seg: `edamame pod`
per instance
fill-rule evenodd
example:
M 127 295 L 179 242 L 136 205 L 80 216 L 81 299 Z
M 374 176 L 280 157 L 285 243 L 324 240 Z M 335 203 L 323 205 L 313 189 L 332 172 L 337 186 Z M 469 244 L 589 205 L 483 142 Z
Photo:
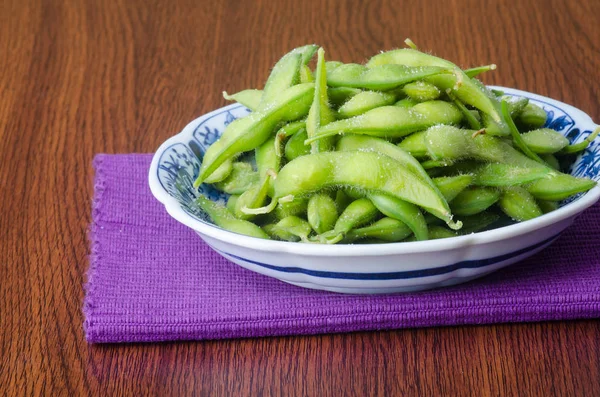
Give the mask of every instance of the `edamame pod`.
M 474 215 L 484 211 L 499 200 L 500 196 L 500 192 L 495 189 L 483 187 L 468 187 L 457 195 L 451 202 L 450 206 L 454 214 L 464 216 Z
M 419 159 L 428 158 L 428 150 L 427 145 L 425 139 L 426 135 L 426 131 L 421 131 L 409 135 L 402 140 L 397 146 L 409 153 L 414 157 Z
M 351 243 L 360 240 L 374 238 L 388 242 L 395 242 L 403 240 L 412 234 L 411 229 L 405 224 L 399 220 L 387 217 L 385 217 L 367 226 L 361 228 L 353 229 L 348 232 L 343 240 L 344 243 Z
M 564 136 L 556 131 L 547 128 L 543 128 L 530 131 L 521 135 L 525 143 L 534 153 L 543 154 L 550 154 L 555 153 L 568 146 L 570 141 Z
M 240 196 L 239 194 L 231 194 L 228 199 L 226 204 L 226 208 L 232 215 L 235 210 L 235 205 Z
M 320 47 L 317 54 L 318 58 L 315 80 L 314 98 L 307 117 L 306 124 L 306 129 L 308 138 L 315 136 L 320 128 L 335 120 L 335 116 L 328 103 L 327 90 L 327 85 L 324 55 L 324 50 Z M 316 153 L 330 150 L 333 144 L 332 139 L 324 139 L 326 140 L 314 141 L 311 144 L 311 152 Z
M 538 206 L 533 196 L 523 188 L 517 187 L 504 188 L 504 190 L 498 202 L 499 207 L 503 212 L 514 220 L 521 221 L 525 221 L 542 215 L 542 211 Z
M 307 83 L 312 82 L 314 81 L 314 77 L 311 70 L 310 69 L 307 65 L 303 65 L 300 69 L 300 83 Z
M 463 191 L 472 184 L 473 180 L 473 176 L 466 174 L 464 175 L 453 176 L 447 177 L 439 177 L 433 178 L 433 181 L 440 192 L 446 200 L 447 202 L 451 202 L 457 195 Z
M 282 156 L 282 145 L 285 140 L 299 132 L 305 129 L 305 121 L 298 121 L 296 122 L 292 122 L 285 125 L 279 129 L 275 136 L 275 144 L 274 142 L 276 154 L 280 157 Z M 302 143 L 306 138 L 305 136 L 302 140 Z
M 454 224 L 447 202 L 434 188 L 415 175 L 400 163 L 387 156 L 376 153 L 356 151 L 358 152 L 327 152 L 308 155 L 299 157 L 285 165 L 280 172 L 274 184 L 274 195 L 278 198 L 301 196 L 330 187 L 358 188 L 368 193 L 374 192 L 383 193 L 415 204 L 443 220 L 453 227 L 460 228 L 460 224 Z M 356 168 L 354 164 L 361 164 L 361 168 Z
M 496 163 L 488 163 L 490 164 L 480 165 L 472 169 L 472 173 L 474 176 L 473 184 L 479 186 L 486 186 L 493 187 L 522 185 L 548 176 L 553 170 L 543 167 L 530 168 L 513 166 L 508 164 Z
M 270 185 L 272 179 L 270 175 L 266 176 L 260 183 L 256 184 L 249 189 L 242 193 L 235 203 L 234 214 L 238 219 L 248 220 L 256 216 L 255 215 L 247 210 L 249 209 L 254 209 L 260 207 L 265 204 L 269 193 Z
M 262 90 L 252 89 L 248 89 L 236 93 L 230 96 L 226 91 L 223 91 L 223 97 L 227 100 L 231 101 L 235 101 L 245 106 L 250 110 L 255 111 L 259 107 L 263 92 Z
M 545 214 L 553 211 L 559 208 L 559 203 L 556 201 L 536 200 L 537 204 L 541 211 Z
M 310 146 L 304 143 L 307 138 L 307 134 L 305 129 L 302 129 L 291 137 L 287 142 L 284 150 L 285 156 L 288 161 L 291 161 L 300 156 L 302 156 L 310 153 Z
M 473 138 L 472 131 L 459 129 L 448 126 L 437 126 L 427 130 L 425 139 L 430 156 L 435 159 L 458 160 L 465 158 L 470 158 L 485 161 L 502 163 L 525 168 L 536 169 L 541 167 L 550 170 L 548 177 L 535 180 L 525 188 L 537 198 L 543 200 L 558 201 L 563 200 L 574 194 L 589 190 L 596 185 L 596 181 L 575 177 L 555 171 L 550 168 L 531 159 L 519 152 L 510 145 L 498 138 L 485 135 L 479 135 Z
M 281 240 L 294 242 L 298 241 L 309 242 L 308 237 L 312 231 L 311 227 L 306 220 L 303 219 L 296 216 L 289 216 L 282 219 L 275 224 L 268 224 L 262 227 L 272 238 Z
M 518 123 L 527 129 L 535 129 L 540 128 L 544 126 L 547 119 L 547 114 L 545 110 L 538 106 L 532 103 L 528 103 L 517 117 L 516 120 Z
M 279 202 L 272 213 L 275 217 L 275 218 L 280 220 L 284 218 L 292 215 L 297 216 L 305 215 L 307 211 L 308 202 L 308 198 L 304 197 L 294 197 L 294 200 Z
M 435 85 L 445 92 L 448 89 L 452 89 L 455 94 L 462 102 L 475 107 L 488 114 L 498 123 L 503 123 L 504 121 L 500 112 L 499 103 L 496 97 L 474 79 L 470 78 L 452 62 L 427 54 L 411 48 L 399 49 L 386 52 L 376 55 L 369 60 L 366 67 L 373 68 L 378 66 L 394 64 L 416 67 L 430 67 L 435 66 L 454 71 L 454 74 L 438 74 L 422 79 Z
M 336 121 L 320 128 L 316 134 L 308 139 L 305 143 L 309 143 L 339 134 L 361 134 L 381 137 L 396 138 L 405 136 L 413 132 L 418 131 L 437 124 L 458 124 L 462 119 L 462 113 L 452 104 L 442 101 L 421 102 L 410 109 L 394 106 L 384 106 L 373 109 L 363 114 L 347 119 Z
M 406 108 L 411 108 L 417 104 L 419 103 L 419 102 L 411 98 L 403 98 L 395 103 L 394 106 L 396 106 Z
M 215 203 L 203 196 L 199 196 L 195 202 L 198 206 L 206 212 L 211 219 L 217 226 L 230 231 L 241 234 L 264 239 L 269 239 L 269 236 L 258 226 L 250 222 L 238 219 L 231 214 L 226 208 Z
M 463 222 L 463 226 L 459 232 L 462 235 L 468 234 L 476 232 L 482 231 L 489 227 L 499 220 L 501 218 L 497 213 L 489 211 L 485 211 L 474 215 L 461 217 L 461 221 Z
M 356 95 L 362 92 L 362 90 L 356 88 L 344 87 L 328 87 L 327 91 L 328 93 L 328 97 L 330 102 L 334 107 L 338 107 L 342 105 L 350 99 Z
M 361 198 L 350 203 L 346 209 L 342 213 L 337 220 L 335 224 L 334 229 L 320 235 L 319 237 L 319 241 L 333 244 L 338 242 L 351 230 L 374 221 L 379 212 L 372 202 L 366 198 Z
M 347 151 L 372 151 L 387 155 L 398 161 L 416 175 L 420 177 L 431 186 L 435 186 L 425 170 L 418 161 L 410 154 L 401 148 L 382 139 L 374 137 L 362 135 L 347 135 L 340 138 L 337 144 L 337 150 L 342 152 Z
M 338 213 L 336 203 L 328 194 L 321 194 L 312 195 L 308 202 L 307 215 L 308 222 L 312 228 L 316 233 L 321 234 L 334 228 L 335 225 L 338 218 Z
M 539 179 L 524 187 L 534 196 L 534 197 L 541 200 L 556 201 L 561 201 L 573 195 L 587 191 L 596 186 L 596 182 L 590 179 L 574 177 L 570 175 L 557 172 L 547 178 Z
M 368 91 L 364 91 L 354 96 L 341 106 L 338 110 L 338 116 L 345 118 L 356 116 L 378 107 L 390 105 L 395 102 L 396 96 L 392 94 L 384 92 Z
M 271 102 L 281 93 L 296 84 L 300 83 L 300 72 L 301 66 L 309 62 L 312 57 L 319 46 L 313 45 L 307 45 L 295 49 L 286 54 L 275 64 L 265 84 L 259 107 L 264 107 Z
M 233 162 L 233 168 L 229 176 L 223 181 L 213 184 L 217 189 L 228 194 L 241 194 L 259 181 L 259 176 L 257 172 L 253 170 L 251 164 L 243 162 Z
M 400 220 L 408 226 L 414 234 L 417 240 L 428 240 L 428 231 L 427 224 L 423 215 L 417 206 L 402 200 L 382 194 L 372 193 L 368 197 L 375 206 L 380 212 L 388 217 Z
M 327 76 L 327 84 L 332 87 L 349 87 L 383 91 L 393 89 L 414 81 L 420 80 L 426 77 L 449 71 L 447 68 L 434 66 L 425 66 L 413 67 L 402 65 L 383 65 L 371 68 L 362 65 L 349 63 L 341 65 L 329 72 Z
M 430 83 L 423 81 L 419 81 L 415 82 L 406 84 L 403 88 L 403 92 L 410 98 L 419 102 L 434 100 L 439 98 L 442 92 L 434 85 Z
M 352 202 L 352 198 L 347 195 L 343 190 L 340 189 L 336 191 L 336 194 L 335 201 L 336 205 L 337 213 L 340 214 L 344 211 L 347 206 Z
M 228 125 L 220 138 L 209 147 L 205 153 L 198 177 L 193 186 L 197 187 L 203 182 L 222 164 L 243 152 L 255 149 L 268 139 L 276 125 L 284 121 L 290 121 L 298 119 L 307 114 L 310 107 L 314 86 L 310 83 L 293 86 L 281 93 L 271 105 L 262 110 L 251 113 L 246 117 L 235 120 Z

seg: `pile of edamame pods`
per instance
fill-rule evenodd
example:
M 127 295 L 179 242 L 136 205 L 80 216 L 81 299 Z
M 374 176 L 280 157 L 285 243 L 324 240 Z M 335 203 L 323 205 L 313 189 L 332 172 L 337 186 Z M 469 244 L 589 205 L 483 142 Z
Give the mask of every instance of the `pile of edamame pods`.
M 231 196 L 225 207 L 200 196 L 196 202 L 218 226 L 234 232 L 261 238 L 312 243 L 373 243 L 423 240 L 450 237 L 484 230 L 507 221 L 525 221 L 556 209 L 560 201 L 595 187 L 595 181 L 575 177 L 558 171 L 599 134 L 597 130 L 584 142 L 572 145 L 560 133 L 543 127 L 547 116 L 544 110 L 524 98 L 510 99 L 485 87 L 475 76 L 496 68 L 492 65 L 463 70 L 451 62 L 420 51 L 407 39 L 408 47 L 375 55 L 364 64 L 347 64 L 325 60 L 325 51 L 315 45 L 305 45 L 284 55 L 274 66 L 262 90 L 251 89 L 224 96 L 251 109 L 250 114 L 229 124 L 220 138 L 207 149 L 194 187 L 207 182 Z M 317 58 L 315 70 L 307 66 L 316 52 Z M 254 162 L 247 156 L 239 156 L 249 152 L 254 154 Z

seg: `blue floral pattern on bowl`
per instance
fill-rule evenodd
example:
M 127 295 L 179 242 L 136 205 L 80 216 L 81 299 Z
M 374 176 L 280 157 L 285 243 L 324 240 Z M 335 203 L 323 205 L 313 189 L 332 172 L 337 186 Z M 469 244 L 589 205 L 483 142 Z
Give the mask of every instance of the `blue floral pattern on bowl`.
M 218 139 L 229 124 L 235 120 L 249 114 L 250 110 L 241 105 L 233 105 L 201 121 L 195 128 L 192 134 L 192 138 L 187 145 L 180 143 L 174 144 L 162 153 L 159 162 L 158 171 L 158 180 L 165 190 L 178 201 L 187 213 L 198 220 L 208 223 L 212 223 L 207 214 L 194 204 L 195 199 L 201 194 L 213 201 L 225 203 L 229 195 L 219 191 L 209 184 L 202 184 L 198 190 L 193 187 L 193 183 L 198 175 L 203 155 L 208 147 Z

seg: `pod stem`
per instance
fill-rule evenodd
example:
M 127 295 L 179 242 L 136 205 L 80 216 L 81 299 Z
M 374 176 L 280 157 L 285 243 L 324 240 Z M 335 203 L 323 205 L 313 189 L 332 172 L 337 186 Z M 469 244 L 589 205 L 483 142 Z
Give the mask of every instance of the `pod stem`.
M 478 75 L 489 71 L 496 70 L 497 66 L 496 64 L 489 64 L 491 65 L 486 65 L 468 69 L 463 72 L 470 78 L 476 77 Z
M 512 136 L 514 144 L 527 156 L 543 165 L 547 165 L 542 159 L 527 146 L 510 115 L 508 104 L 506 100 L 502 100 L 501 105 L 501 109 L 503 117 L 505 121 L 508 126 Z
M 448 96 L 459 109 L 462 113 L 472 129 L 477 130 L 481 130 L 481 125 L 477 119 L 473 115 L 466 107 L 456 96 L 449 87 L 446 91 L 446 93 Z
M 449 219 L 446 223 L 450 229 L 454 230 L 458 230 L 462 228 L 463 224 L 460 220 L 458 221 L 454 221 L 451 219 Z
M 583 141 L 579 143 L 569 145 L 562 150 L 560 154 L 572 154 L 577 153 L 586 149 L 596 138 L 600 133 L 600 125 Z
M 272 199 L 270 203 L 267 205 L 262 207 L 256 208 L 249 208 L 245 206 L 241 208 L 241 212 L 248 215 L 258 215 L 265 214 L 269 213 L 273 211 L 277 205 L 278 202 L 277 199 Z
M 313 137 L 310 137 L 304 141 L 305 146 L 306 145 L 310 145 L 312 143 L 321 139 L 336 135 L 339 132 L 331 131 L 333 132 L 328 132 L 321 134 L 314 135 Z
M 414 50 L 418 50 L 418 48 L 416 44 L 409 38 L 406 38 L 404 41 L 405 44 L 409 47 Z

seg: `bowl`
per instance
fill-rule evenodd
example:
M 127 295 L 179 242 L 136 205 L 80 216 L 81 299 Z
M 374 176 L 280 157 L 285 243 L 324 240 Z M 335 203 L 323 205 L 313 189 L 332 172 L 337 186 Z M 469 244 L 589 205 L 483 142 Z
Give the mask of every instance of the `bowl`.
M 264 240 L 234 233 L 214 226 L 206 214 L 192 204 L 198 193 L 192 186 L 200 168 L 200 160 L 207 147 L 215 141 L 230 122 L 251 112 L 241 104 L 232 104 L 204 115 L 189 123 L 182 131 L 162 144 L 153 157 L 149 173 L 149 185 L 154 196 L 163 204 L 169 214 L 183 225 L 193 229 L 208 245 L 225 258 L 247 269 L 300 287 L 354 294 L 373 294 L 407 292 L 459 284 L 483 276 L 535 254 L 549 245 L 587 208 L 600 199 L 600 187 L 596 186 L 588 192 L 572 197 L 561 204 L 560 208 L 535 219 L 487 231 L 439 240 L 362 245 L 324 245 Z M 508 95 L 528 98 L 531 102 L 543 107 L 548 115 L 546 126 L 564 134 L 572 143 L 582 141 L 597 127 L 584 112 L 564 103 L 528 92 L 502 87 L 492 87 L 503 91 Z M 595 142 L 579 155 L 569 171 L 572 175 L 600 180 L 600 144 Z M 214 201 L 226 201 L 227 195 L 216 190 L 207 184 L 202 184 L 198 191 Z

